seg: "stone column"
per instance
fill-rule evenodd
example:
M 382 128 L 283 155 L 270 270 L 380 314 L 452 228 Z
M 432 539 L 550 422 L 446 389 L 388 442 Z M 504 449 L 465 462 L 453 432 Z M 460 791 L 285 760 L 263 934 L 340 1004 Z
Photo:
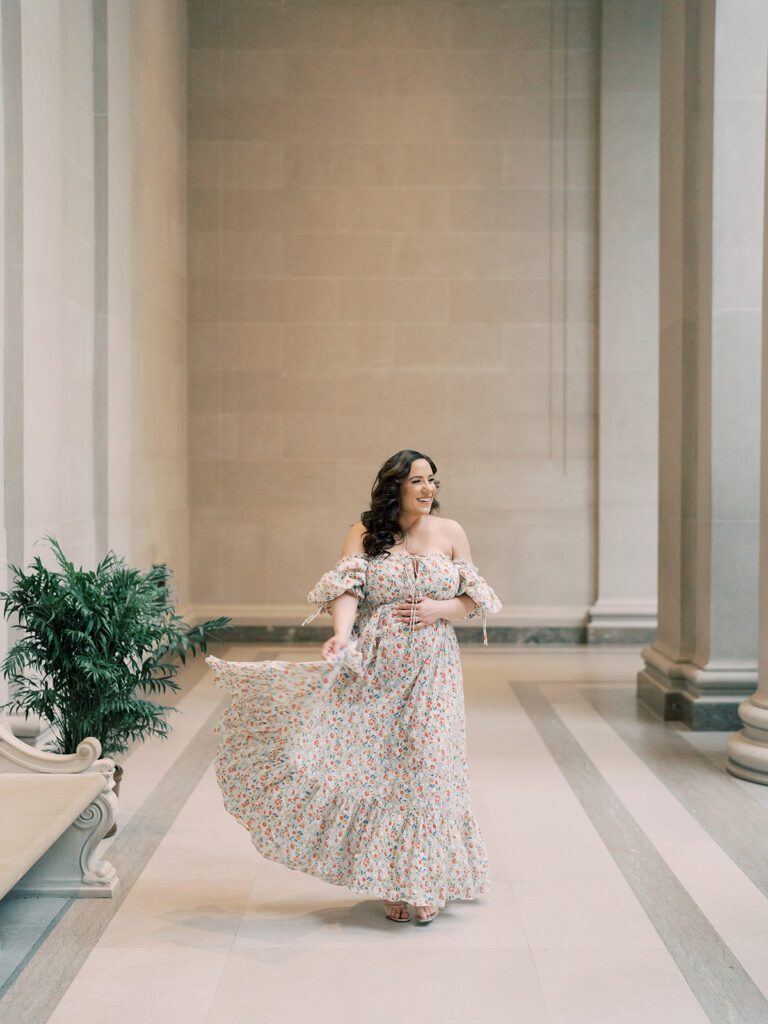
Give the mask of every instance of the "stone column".
M 732 774 L 748 780 L 768 785 L 768 313 L 765 300 L 768 295 L 768 220 L 764 221 L 762 357 L 760 507 L 758 620 L 759 626 L 758 675 L 757 691 L 739 705 L 739 716 L 744 726 L 743 730 L 729 738 L 727 769 Z M 768 201 L 764 209 L 768 214 Z M 765 179 L 768 190 L 768 173 Z
M 661 58 L 659 618 L 657 640 L 642 652 L 646 665 L 638 677 L 638 697 L 669 719 L 681 719 L 694 729 L 727 729 L 738 725 L 737 704 L 753 691 L 757 680 L 757 588 L 762 226 L 768 7 L 762 0 L 670 0 L 663 4 Z
M 600 111 L 599 240 L 599 338 L 598 599 L 590 610 L 589 642 L 649 642 L 656 629 L 657 493 L 658 423 L 648 412 L 658 404 L 659 88 L 660 0 L 604 0 L 602 7 Z

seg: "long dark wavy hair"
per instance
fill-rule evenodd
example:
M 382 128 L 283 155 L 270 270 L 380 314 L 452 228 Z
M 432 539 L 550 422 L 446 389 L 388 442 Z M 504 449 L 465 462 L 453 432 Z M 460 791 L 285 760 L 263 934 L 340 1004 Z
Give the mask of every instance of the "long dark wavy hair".
M 430 464 L 433 474 L 437 472 L 436 464 L 429 456 L 413 450 L 401 450 L 387 459 L 379 470 L 371 492 L 371 504 L 369 509 L 361 513 L 360 520 L 367 531 L 363 538 L 363 547 L 366 554 L 370 557 L 386 552 L 406 536 L 399 525 L 400 507 L 400 486 L 408 478 L 413 462 L 419 459 L 424 459 Z M 436 496 L 430 508 L 430 515 L 438 514 L 440 506 Z M 439 490 L 440 482 L 435 478 L 435 488 Z

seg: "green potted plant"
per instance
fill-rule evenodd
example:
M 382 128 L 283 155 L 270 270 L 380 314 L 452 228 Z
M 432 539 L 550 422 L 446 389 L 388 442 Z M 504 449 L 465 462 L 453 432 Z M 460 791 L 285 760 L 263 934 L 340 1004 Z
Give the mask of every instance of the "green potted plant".
M 167 713 L 178 709 L 140 696 L 181 689 L 174 678 L 189 654 L 206 650 L 207 641 L 232 621 L 226 616 L 190 626 L 173 610 L 173 592 L 168 583 L 171 572 L 164 563 L 143 571 L 129 567 L 111 550 L 92 571 L 76 568 L 65 556 L 56 538 L 47 537 L 59 569 L 46 567 L 36 555 L 27 572 L 10 564 L 10 588 L 0 593 L 5 618 L 15 617 L 24 635 L 11 646 L 0 667 L 11 686 L 12 697 L 0 710 L 36 714 L 49 723 L 53 737 L 44 749 L 57 753 L 73 753 L 84 738 L 93 736 L 100 740 L 104 757 L 126 752 L 127 742 L 153 735 L 168 737 Z M 118 792 L 123 766 L 115 765 L 115 788 Z

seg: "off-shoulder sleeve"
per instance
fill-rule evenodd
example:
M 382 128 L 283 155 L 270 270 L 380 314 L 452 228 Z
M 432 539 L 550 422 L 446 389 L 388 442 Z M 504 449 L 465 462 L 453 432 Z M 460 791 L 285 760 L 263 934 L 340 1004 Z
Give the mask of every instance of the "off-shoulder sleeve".
M 350 592 L 363 600 L 366 590 L 367 559 L 362 555 L 353 554 L 343 557 L 317 581 L 307 596 L 307 602 L 320 605 L 301 625 L 306 625 L 322 612 L 331 613 L 331 601 L 345 592 Z
M 483 643 L 487 645 L 486 619 L 488 614 L 494 614 L 502 610 L 502 603 L 495 592 L 481 575 L 477 567 L 467 560 L 457 559 L 455 563 L 459 570 L 460 582 L 457 596 L 465 594 L 475 602 L 475 607 L 468 617 L 469 619 L 482 614 L 483 634 Z

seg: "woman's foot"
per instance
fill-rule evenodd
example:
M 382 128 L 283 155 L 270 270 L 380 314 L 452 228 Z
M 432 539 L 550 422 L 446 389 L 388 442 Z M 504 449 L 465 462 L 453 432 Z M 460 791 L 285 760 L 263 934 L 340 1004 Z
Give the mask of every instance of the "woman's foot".
M 402 921 L 406 922 L 410 920 L 410 916 L 407 905 L 404 901 L 392 901 L 384 900 L 385 912 L 386 916 L 392 920 L 397 921 Z
M 417 924 L 427 924 L 435 918 L 439 912 L 439 909 L 437 905 L 415 905 L 414 908 L 417 915 Z

